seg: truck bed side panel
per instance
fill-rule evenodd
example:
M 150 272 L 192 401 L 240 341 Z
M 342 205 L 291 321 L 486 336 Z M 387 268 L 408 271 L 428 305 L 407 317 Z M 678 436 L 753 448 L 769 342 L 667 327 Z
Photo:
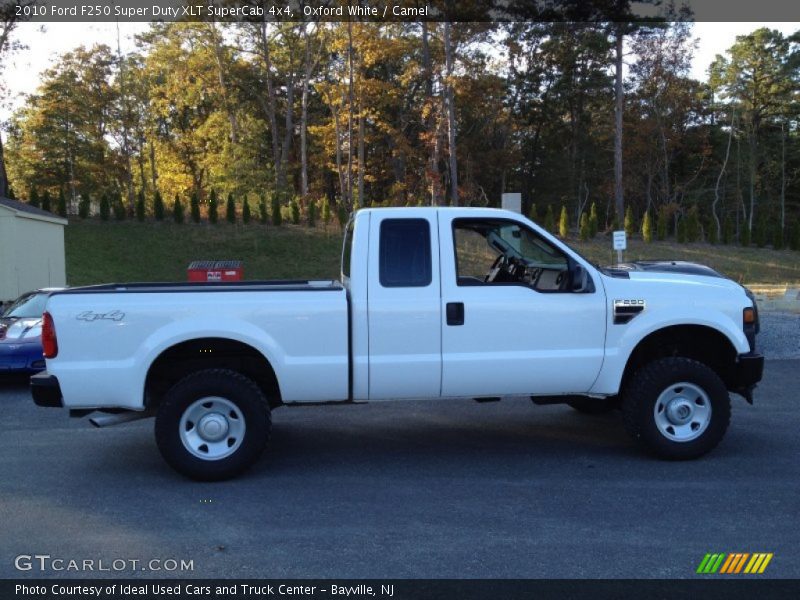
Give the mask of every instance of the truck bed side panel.
M 57 294 L 49 300 L 48 309 L 54 318 L 59 344 L 58 357 L 47 361 L 47 370 L 59 379 L 66 407 L 102 407 L 143 408 L 145 376 L 151 364 L 161 353 L 175 344 L 194 339 L 211 337 L 232 339 L 249 345 L 263 354 L 275 371 L 284 402 L 309 402 L 348 399 L 348 322 L 346 294 L 342 288 L 259 291 L 244 288 L 237 291 L 229 290 L 168 292 L 157 291 Z

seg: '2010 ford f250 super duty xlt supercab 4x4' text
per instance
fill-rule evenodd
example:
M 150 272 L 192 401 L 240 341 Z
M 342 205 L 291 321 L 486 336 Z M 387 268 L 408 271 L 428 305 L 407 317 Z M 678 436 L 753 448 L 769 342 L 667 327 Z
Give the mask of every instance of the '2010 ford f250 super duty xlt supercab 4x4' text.
M 422 398 L 529 396 L 537 403 L 567 403 L 586 413 L 621 408 L 627 431 L 655 455 L 672 459 L 695 458 L 711 450 L 729 427 L 731 390 L 752 401 L 752 391 L 762 375 L 763 359 L 754 348 L 759 319 L 753 297 L 746 289 L 709 268 L 691 263 L 641 262 L 600 269 L 535 224 L 515 212 L 476 208 L 386 208 L 358 210 L 346 228 L 340 281 L 279 281 L 206 284 L 112 284 L 56 291 L 47 302 L 42 335 L 48 371 L 31 379 L 33 397 L 38 405 L 67 407 L 75 417 L 99 410 L 109 413 L 94 420 L 96 425 L 154 415 L 156 442 L 166 461 L 179 472 L 197 479 L 223 479 L 241 472 L 258 458 L 268 440 L 272 409 L 283 404 L 377 401 Z

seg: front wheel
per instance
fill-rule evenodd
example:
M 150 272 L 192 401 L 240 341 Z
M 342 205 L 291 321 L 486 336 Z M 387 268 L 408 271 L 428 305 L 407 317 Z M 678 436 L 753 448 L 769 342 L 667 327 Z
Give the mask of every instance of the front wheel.
M 180 380 L 167 393 L 158 410 L 155 425 L 155 435 L 158 448 L 168 464 L 182 474 L 195 480 L 214 481 L 231 478 L 251 466 L 261 455 L 269 437 L 271 422 L 269 405 L 260 388 L 251 380 L 237 372 L 224 369 L 208 369 L 193 373 Z
M 633 375 L 624 392 L 622 409 L 625 427 L 633 438 L 659 457 L 672 460 L 682 460 L 700 457 L 716 447 L 726 432 L 730 419 L 730 399 L 725 384 L 713 370 L 698 361 L 680 357 L 671 357 L 657 360 L 643 366 Z

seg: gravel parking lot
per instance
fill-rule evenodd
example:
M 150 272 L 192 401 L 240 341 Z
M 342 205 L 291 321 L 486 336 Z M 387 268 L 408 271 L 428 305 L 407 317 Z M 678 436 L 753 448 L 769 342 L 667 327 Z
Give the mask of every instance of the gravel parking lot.
M 68 560 L 192 560 L 192 572 L 124 571 L 116 576 L 247 577 L 691 577 L 706 552 L 775 552 L 765 577 L 800 577 L 800 530 L 795 526 L 800 509 L 800 412 L 796 392 L 800 360 L 770 361 L 753 408 L 735 396 L 731 429 L 720 447 L 702 460 L 682 463 L 659 462 L 641 454 L 624 433 L 619 415 L 587 417 L 562 406 L 537 407 L 521 398 L 483 405 L 467 400 L 280 409 L 275 412 L 272 447 L 254 469 L 240 479 L 217 484 L 194 483 L 178 476 L 163 463 L 154 444 L 151 420 L 99 430 L 82 420 L 69 420 L 64 411 L 34 407 L 23 382 L 0 385 L 5 418 L 0 423 L 0 524 L 0 577 L 103 576 L 98 572 L 16 571 L 13 561 L 17 555 L 42 553 Z

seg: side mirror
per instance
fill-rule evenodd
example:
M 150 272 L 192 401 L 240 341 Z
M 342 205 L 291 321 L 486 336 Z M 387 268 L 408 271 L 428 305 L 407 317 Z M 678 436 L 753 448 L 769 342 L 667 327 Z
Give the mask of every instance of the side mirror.
M 576 262 L 571 265 L 570 272 L 570 291 L 577 293 L 586 293 L 594 291 L 593 283 L 587 271 L 578 263 Z

